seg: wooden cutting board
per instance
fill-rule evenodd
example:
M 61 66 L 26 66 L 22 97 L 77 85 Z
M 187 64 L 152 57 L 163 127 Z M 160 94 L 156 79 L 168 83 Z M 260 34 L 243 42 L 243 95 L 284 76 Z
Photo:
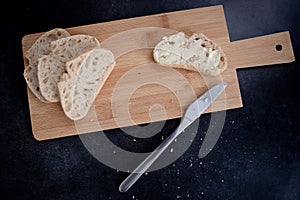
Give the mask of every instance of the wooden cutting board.
M 117 58 L 117 63 L 112 73 L 95 101 L 94 105 L 86 118 L 75 122 L 67 118 L 64 114 L 59 103 L 42 103 L 28 90 L 28 96 L 33 135 L 38 140 L 44 140 L 79 134 L 128 126 L 181 117 L 187 106 L 209 88 L 222 81 L 227 82 L 226 94 L 222 95 L 206 112 L 217 111 L 242 107 L 242 101 L 237 76 L 236 69 L 250 67 L 291 62 L 295 60 L 289 33 L 285 32 L 238 41 L 230 42 L 223 6 L 215 6 L 211 7 L 200 8 L 142 17 L 76 27 L 66 29 L 72 34 L 86 34 L 91 35 L 99 39 L 104 47 L 110 49 Z M 152 49 L 162 36 L 171 34 L 177 31 L 183 31 L 189 35 L 195 32 L 202 32 L 219 45 L 225 53 L 229 61 L 228 69 L 219 77 L 202 77 L 199 73 L 182 70 L 176 70 L 154 64 L 152 57 Z M 25 35 L 22 41 L 23 53 L 27 50 L 42 33 Z

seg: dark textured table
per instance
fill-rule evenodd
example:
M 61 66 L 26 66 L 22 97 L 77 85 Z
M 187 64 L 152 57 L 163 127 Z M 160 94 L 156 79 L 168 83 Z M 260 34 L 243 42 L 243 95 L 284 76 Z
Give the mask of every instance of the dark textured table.
M 1 199 L 141 199 L 265 199 L 296 200 L 300 199 L 300 77 L 299 54 L 300 48 L 299 1 L 285 0 L 238 0 L 224 1 L 212 0 L 140 1 L 131 0 L 117 1 L 78 0 L 72 1 L 60 0 L 44 1 L 28 1 L 22 2 L 9 1 L 10 7 L 2 6 L 3 11 L 11 9 L 8 15 L 2 17 L 1 34 L 5 39 L 1 41 L 0 60 L 1 119 L 0 124 L 0 193 Z M 267 67 L 239 70 L 238 74 L 244 107 L 239 109 L 227 111 L 225 124 L 222 135 L 213 151 L 203 159 L 198 158 L 199 147 L 210 119 L 210 114 L 202 116 L 197 135 L 190 148 L 173 164 L 158 171 L 151 172 L 136 184 L 129 192 L 122 194 L 118 192 L 118 185 L 128 175 L 110 168 L 99 162 L 86 150 L 78 136 L 40 142 L 36 141 L 32 135 L 25 82 L 23 76 L 23 64 L 21 48 L 21 39 L 26 34 L 50 30 L 55 27 L 69 27 L 153 14 L 213 5 L 224 4 L 230 36 L 232 41 L 288 30 L 290 31 L 297 62 Z M 180 120 L 170 120 L 158 135 L 144 141 L 138 139 L 134 145 L 128 141 L 132 139 L 118 130 L 107 131 L 106 135 L 119 146 L 135 151 L 147 152 L 153 150 L 161 141 L 161 135 L 167 136 L 178 124 Z

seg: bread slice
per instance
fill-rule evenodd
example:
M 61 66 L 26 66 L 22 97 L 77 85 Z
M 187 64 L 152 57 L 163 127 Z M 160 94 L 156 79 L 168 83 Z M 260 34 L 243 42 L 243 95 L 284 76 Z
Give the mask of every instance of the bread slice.
M 73 120 L 77 120 L 81 119 L 86 116 L 89 110 L 102 87 L 112 71 L 115 65 L 114 57 L 111 51 L 101 48 L 96 48 L 66 63 L 66 73 L 63 74 L 58 84 L 58 89 L 62 107 L 67 117 Z
M 183 68 L 189 70 L 197 71 L 204 74 L 209 75 L 216 76 L 221 74 L 227 67 L 227 59 L 221 48 L 214 43 L 203 34 L 199 33 L 198 34 L 194 34 L 190 37 L 188 37 L 182 32 L 163 38 L 155 47 L 153 53 L 154 61 L 161 65 L 177 68 Z
M 85 35 L 76 35 L 64 38 L 54 41 L 50 43 L 51 52 L 49 55 L 43 56 L 39 59 L 38 66 L 38 79 L 41 93 L 46 100 L 52 102 L 59 102 L 59 95 L 57 87 L 57 84 L 60 79 L 61 75 L 65 72 L 66 68 L 66 62 L 73 59 L 86 52 L 91 50 L 96 47 L 100 47 L 99 41 L 95 38 L 91 36 Z
M 49 46 L 50 42 L 66 37 L 70 36 L 70 35 L 66 30 L 58 28 L 56 28 L 45 33 L 37 39 L 30 49 L 24 53 L 24 55 L 27 60 L 27 62 L 23 74 L 28 86 L 34 95 L 43 102 L 48 102 L 42 95 L 40 91 L 40 88 L 38 82 L 37 75 L 37 71 L 38 59 L 44 55 L 48 55 L 50 52 L 50 48 Z

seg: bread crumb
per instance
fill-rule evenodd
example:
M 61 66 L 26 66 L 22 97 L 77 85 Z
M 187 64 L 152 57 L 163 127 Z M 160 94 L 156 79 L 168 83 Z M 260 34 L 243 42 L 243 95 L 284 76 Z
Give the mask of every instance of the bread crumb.
M 171 154 L 173 152 L 173 148 L 171 148 L 170 150 Z

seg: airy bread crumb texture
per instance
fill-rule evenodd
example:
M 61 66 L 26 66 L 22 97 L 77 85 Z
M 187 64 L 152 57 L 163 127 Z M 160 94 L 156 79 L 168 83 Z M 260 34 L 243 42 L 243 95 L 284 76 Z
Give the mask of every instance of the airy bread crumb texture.
M 61 104 L 66 116 L 73 120 L 77 120 L 81 119 L 86 116 L 89 110 L 102 87 L 115 66 L 115 60 L 112 52 L 106 49 L 100 48 L 97 48 L 85 53 L 70 61 L 66 65 L 66 73 L 64 73 L 58 83 L 58 87 L 59 95 L 61 99 Z
M 66 62 L 75 58 L 86 52 L 91 50 L 96 47 L 100 47 L 100 44 L 97 39 L 91 36 L 85 35 L 74 35 L 51 42 L 50 45 L 51 52 L 47 55 L 41 57 L 38 61 L 38 68 L 37 75 L 39 83 L 41 93 L 46 100 L 50 102 L 59 102 L 60 100 L 58 91 L 57 86 L 62 74 L 66 71 Z
M 32 92 L 37 98 L 43 102 L 48 103 L 48 101 L 42 96 L 39 85 L 38 81 L 37 72 L 38 63 L 38 59 L 45 55 L 48 55 L 51 51 L 50 44 L 51 42 L 62 38 L 68 37 L 71 35 L 65 30 L 60 28 L 56 28 L 45 33 L 38 38 L 29 50 L 27 50 L 24 54 L 26 60 L 27 58 L 27 64 L 25 67 L 24 72 L 23 74 L 28 86 Z

